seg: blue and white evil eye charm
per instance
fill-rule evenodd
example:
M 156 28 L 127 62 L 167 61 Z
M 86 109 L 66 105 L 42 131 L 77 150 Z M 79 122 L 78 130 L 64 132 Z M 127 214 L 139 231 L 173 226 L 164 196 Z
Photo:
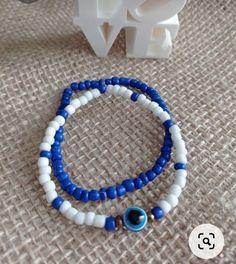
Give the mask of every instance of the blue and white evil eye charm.
M 147 215 L 145 211 L 141 208 L 137 207 L 130 207 L 132 208 L 128 208 L 123 215 L 123 223 L 126 228 L 130 231 L 135 232 L 141 231 L 145 226 L 147 222 Z

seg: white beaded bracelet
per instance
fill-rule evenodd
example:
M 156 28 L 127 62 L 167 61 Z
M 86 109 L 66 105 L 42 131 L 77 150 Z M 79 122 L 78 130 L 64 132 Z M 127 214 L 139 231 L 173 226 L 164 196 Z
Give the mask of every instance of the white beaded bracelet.
M 86 225 L 104 228 L 108 231 L 113 231 L 119 228 L 124 227 L 129 230 L 135 232 L 139 231 L 144 228 L 148 219 L 153 219 L 160 220 L 172 209 L 177 206 L 179 197 L 186 183 L 187 151 L 178 126 L 174 124 L 169 113 L 160 106 L 157 102 L 149 100 L 145 95 L 136 93 L 124 86 L 125 85 L 134 86 L 129 78 L 120 78 L 118 83 L 117 78 L 112 78 L 109 83 L 107 80 L 102 82 L 91 81 L 88 86 L 85 81 L 84 86 L 80 84 L 72 84 L 71 87 L 66 89 L 68 95 L 72 96 L 72 90 L 76 90 L 75 85 L 79 90 L 83 90 L 85 85 L 87 89 L 92 87 L 94 90 L 87 91 L 80 97 L 72 100 L 64 108 L 61 113 L 56 116 L 50 123 L 45 132 L 45 136 L 40 146 L 40 157 L 38 161 L 39 173 L 39 181 L 43 188 L 46 194 L 46 198 L 49 204 L 60 211 L 64 216 L 79 225 Z M 51 170 L 50 162 L 51 148 L 55 141 L 56 132 L 65 124 L 67 118 L 73 114 L 77 109 L 86 104 L 93 99 L 98 97 L 105 92 L 113 95 L 131 99 L 139 103 L 145 108 L 151 111 L 155 116 L 159 117 L 164 125 L 169 131 L 175 150 L 175 154 L 176 162 L 174 167 L 176 171 L 176 177 L 166 196 L 158 202 L 156 207 L 152 208 L 148 215 L 142 208 L 134 207 L 128 208 L 122 217 L 117 217 L 102 215 L 98 215 L 93 212 L 84 213 L 79 211 L 73 207 L 70 202 L 65 200 L 57 194 L 55 185 L 50 176 Z M 152 97 L 156 97 L 156 93 L 160 97 L 154 89 L 150 88 L 149 91 Z M 143 83 L 137 87 L 144 91 Z M 82 87 L 81 89 L 77 87 Z

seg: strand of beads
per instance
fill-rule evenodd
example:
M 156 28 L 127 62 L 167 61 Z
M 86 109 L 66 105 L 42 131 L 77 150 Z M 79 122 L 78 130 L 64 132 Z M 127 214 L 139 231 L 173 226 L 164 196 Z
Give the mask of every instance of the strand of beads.
M 104 187 L 97 190 L 98 189 L 87 190 L 76 185 L 70 178 L 69 173 L 64 170 L 63 159 L 61 151 L 61 143 L 64 139 L 64 128 L 62 125 L 55 134 L 53 143 L 51 153 L 42 152 L 40 156 L 44 157 L 44 156 L 52 158 L 52 164 L 54 175 L 58 180 L 61 186 L 61 188 L 74 197 L 74 198 L 83 202 L 93 201 L 103 201 L 107 199 L 114 199 L 123 196 L 128 192 L 132 192 L 145 186 L 150 182 L 152 182 L 157 176 L 161 174 L 167 164 L 170 160 L 171 156 L 172 141 L 168 129 L 165 129 L 165 133 L 164 140 L 160 155 L 152 169 L 146 172 L 142 172 L 134 179 L 130 178 L 125 180 L 117 186 Z M 92 99 L 92 94 L 90 91 L 86 92 L 80 100 L 77 99 L 71 100 L 74 89 L 83 90 L 91 88 L 91 84 L 95 85 L 95 81 L 91 82 L 87 82 L 83 83 L 72 83 L 72 89 L 68 88 L 64 90 L 61 100 L 61 104 L 58 110 L 57 114 L 62 115 L 66 120 L 68 116 L 67 112 L 72 113 L 74 110 Z M 124 94 L 125 98 L 129 98 L 134 102 L 146 103 L 146 99 L 145 95 L 136 93 L 129 90 L 126 87 L 115 84 L 113 94 L 118 95 Z M 166 104 L 162 102 L 162 109 L 166 109 Z M 112 82 L 116 81 L 116 77 L 109 81 Z M 99 89 L 101 93 L 104 91 L 103 87 Z M 157 103 L 153 102 L 153 106 L 155 107 Z
M 147 224 L 147 214 L 143 209 L 135 207 L 133 208 L 128 208 L 122 217 L 115 217 L 111 216 L 97 215 L 93 212 L 83 213 L 72 207 L 70 202 L 66 201 L 56 193 L 54 182 L 50 179 L 51 168 L 49 165 L 50 153 L 47 158 L 46 156 L 40 157 L 38 163 L 40 173 L 39 180 L 43 187 L 46 193 L 47 201 L 55 208 L 68 218 L 79 224 L 93 225 L 97 227 L 104 227 L 108 231 L 113 231 L 119 227 L 125 226 L 129 230 L 135 232 L 139 231 Z M 166 197 L 158 202 L 156 207 L 152 208 L 148 214 L 152 218 L 159 220 L 178 204 L 178 199 L 186 182 L 186 167 L 187 161 L 186 157 L 187 151 L 178 126 L 174 124 L 167 110 L 163 110 L 156 102 L 156 105 L 147 98 L 144 98 L 139 101 L 145 107 L 153 112 L 157 116 L 160 118 L 164 125 L 169 131 L 176 151 L 176 162 L 174 167 L 176 171 L 176 178 Z M 40 147 L 41 151 L 45 151 L 45 153 L 51 152 L 51 147 L 55 141 L 54 137 L 56 133 L 65 122 L 68 117 L 75 112 L 76 109 L 71 103 L 63 109 L 69 114 L 66 118 L 62 114 L 57 115 L 49 125 L 49 129 L 46 130 L 46 134 Z M 117 84 L 114 86 L 108 85 L 107 91 L 115 95 L 120 95 L 126 97 L 125 95 L 129 89 L 122 93 L 121 90 L 126 90 Z M 92 94 L 91 100 L 101 95 L 101 86 L 99 90 L 95 87 L 90 93 Z M 82 95 L 78 99 L 83 106 L 87 102 Z M 106 84 L 102 88 L 103 94 L 106 90 Z M 127 82 L 128 78 L 122 78 Z M 128 92 L 131 96 L 132 91 Z M 131 86 L 131 79 L 129 83 Z

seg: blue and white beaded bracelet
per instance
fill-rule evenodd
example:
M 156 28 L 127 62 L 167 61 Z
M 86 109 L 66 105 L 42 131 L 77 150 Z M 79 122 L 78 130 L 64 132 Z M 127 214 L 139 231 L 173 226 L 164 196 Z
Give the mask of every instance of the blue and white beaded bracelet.
M 171 149 L 173 145 L 167 123 L 167 128 L 165 128 L 165 133 L 164 140 L 160 155 L 152 169 L 144 173 L 140 173 L 137 178 L 132 178 L 126 179 L 120 184 L 116 186 L 103 187 L 98 190 L 94 189 L 90 190 L 85 189 L 76 185 L 70 178 L 69 173 L 64 170 L 63 159 L 61 151 L 61 143 L 64 139 L 64 126 L 61 126 L 55 134 L 53 143 L 51 151 L 42 151 L 40 154 L 41 157 L 45 157 L 51 159 L 52 168 L 53 168 L 54 175 L 58 180 L 62 189 L 72 196 L 76 199 L 86 203 L 86 202 L 91 201 L 103 201 L 107 199 L 114 199 L 122 196 L 129 192 L 132 192 L 137 189 L 140 189 L 148 184 L 148 183 L 153 181 L 156 177 L 160 175 L 171 158 Z M 67 119 L 68 115 L 67 110 L 66 112 L 65 107 L 71 103 L 71 101 L 73 90 L 70 88 L 66 88 L 62 94 L 61 103 L 57 113 Z M 133 92 L 130 98 L 134 103 L 141 100 L 143 95 Z M 73 83 L 72 85 L 73 89 L 81 87 L 84 89 L 85 85 Z M 87 81 L 86 90 L 91 89 L 91 83 Z M 162 104 L 161 109 L 166 109 L 166 105 L 163 101 Z M 156 99 L 156 97 L 152 94 L 151 98 Z M 155 95 L 159 94 L 156 91 Z M 104 91 L 103 87 L 101 90 Z M 120 91 L 122 92 L 122 88 Z
M 72 206 L 70 202 L 57 195 L 55 183 L 51 179 L 50 175 L 51 171 L 51 167 L 49 161 L 50 157 L 42 156 L 38 159 L 39 174 L 40 172 L 39 181 L 45 192 L 48 203 L 58 210 L 67 218 L 80 225 L 84 224 L 86 225 L 104 228 L 108 231 L 114 231 L 123 227 L 133 232 L 137 232 L 144 228 L 148 220 L 160 220 L 172 209 L 178 204 L 178 199 L 185 185 L 187 173 L 186 171 L 187 163 L 187 159 L 186 157 L 187 151 L 178 126 L 173 122 L 167 110 L 162 109 L 157 102 L 154 102 L 141 95 L 136 100 L 144 107 L 150 110 L 156 116 L 158 116 L 168 129 L 171 135 L 175 151 L 176 162 L 174 166 L 176 173 L 176 177 L 165 198 L 161 199 L 157 204 L 157 206 L 153 208 L 147 213 L 141 208 L 135 207 L 128 208 L 122 216 L 113 217 L 113 216 L 98 215 L 93 212 L 89 212 L 85 213 L 78 210 Z M 45 134 L 43 141 L 40 146 L 41 152 L 47 153 L 51 151 L 51 147 L 55 141 L 54 137 L 57 131 L 64 125 L 66 120 L 64 116 L 59 114 L 50 122 Z M 86 92 L 77 99 L 73 99 L 64 109 L 67 113 L 68 117 L 74 113 L 76 109 L 86 104 L 91 100 L 100 96 L 102 90 L 96 87 L 92 90 Z M 127 98 L 131 98 L 133 92 L 124 86 L 123 81 L 118 84 L 107 84 L 103 86 L 102 93 L 106 92 Z M 131 86 L 131 80 L 124 77 L 126 86 Z M 140 86 L 144 87 L 142 82 Z

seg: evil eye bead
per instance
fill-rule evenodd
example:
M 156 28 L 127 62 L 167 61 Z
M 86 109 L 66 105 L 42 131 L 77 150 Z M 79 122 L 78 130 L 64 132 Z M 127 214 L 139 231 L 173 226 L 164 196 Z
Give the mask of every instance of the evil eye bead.
M 135 232 L 141 231 L 143 229 L 147 223 L 147 215 L 145 211 L 141 208 L 137 207 L 131 207 L 133 208 L 128 208 L 125 212 L 123 216 L 123 223 L 126 228 L 130 231 Z

